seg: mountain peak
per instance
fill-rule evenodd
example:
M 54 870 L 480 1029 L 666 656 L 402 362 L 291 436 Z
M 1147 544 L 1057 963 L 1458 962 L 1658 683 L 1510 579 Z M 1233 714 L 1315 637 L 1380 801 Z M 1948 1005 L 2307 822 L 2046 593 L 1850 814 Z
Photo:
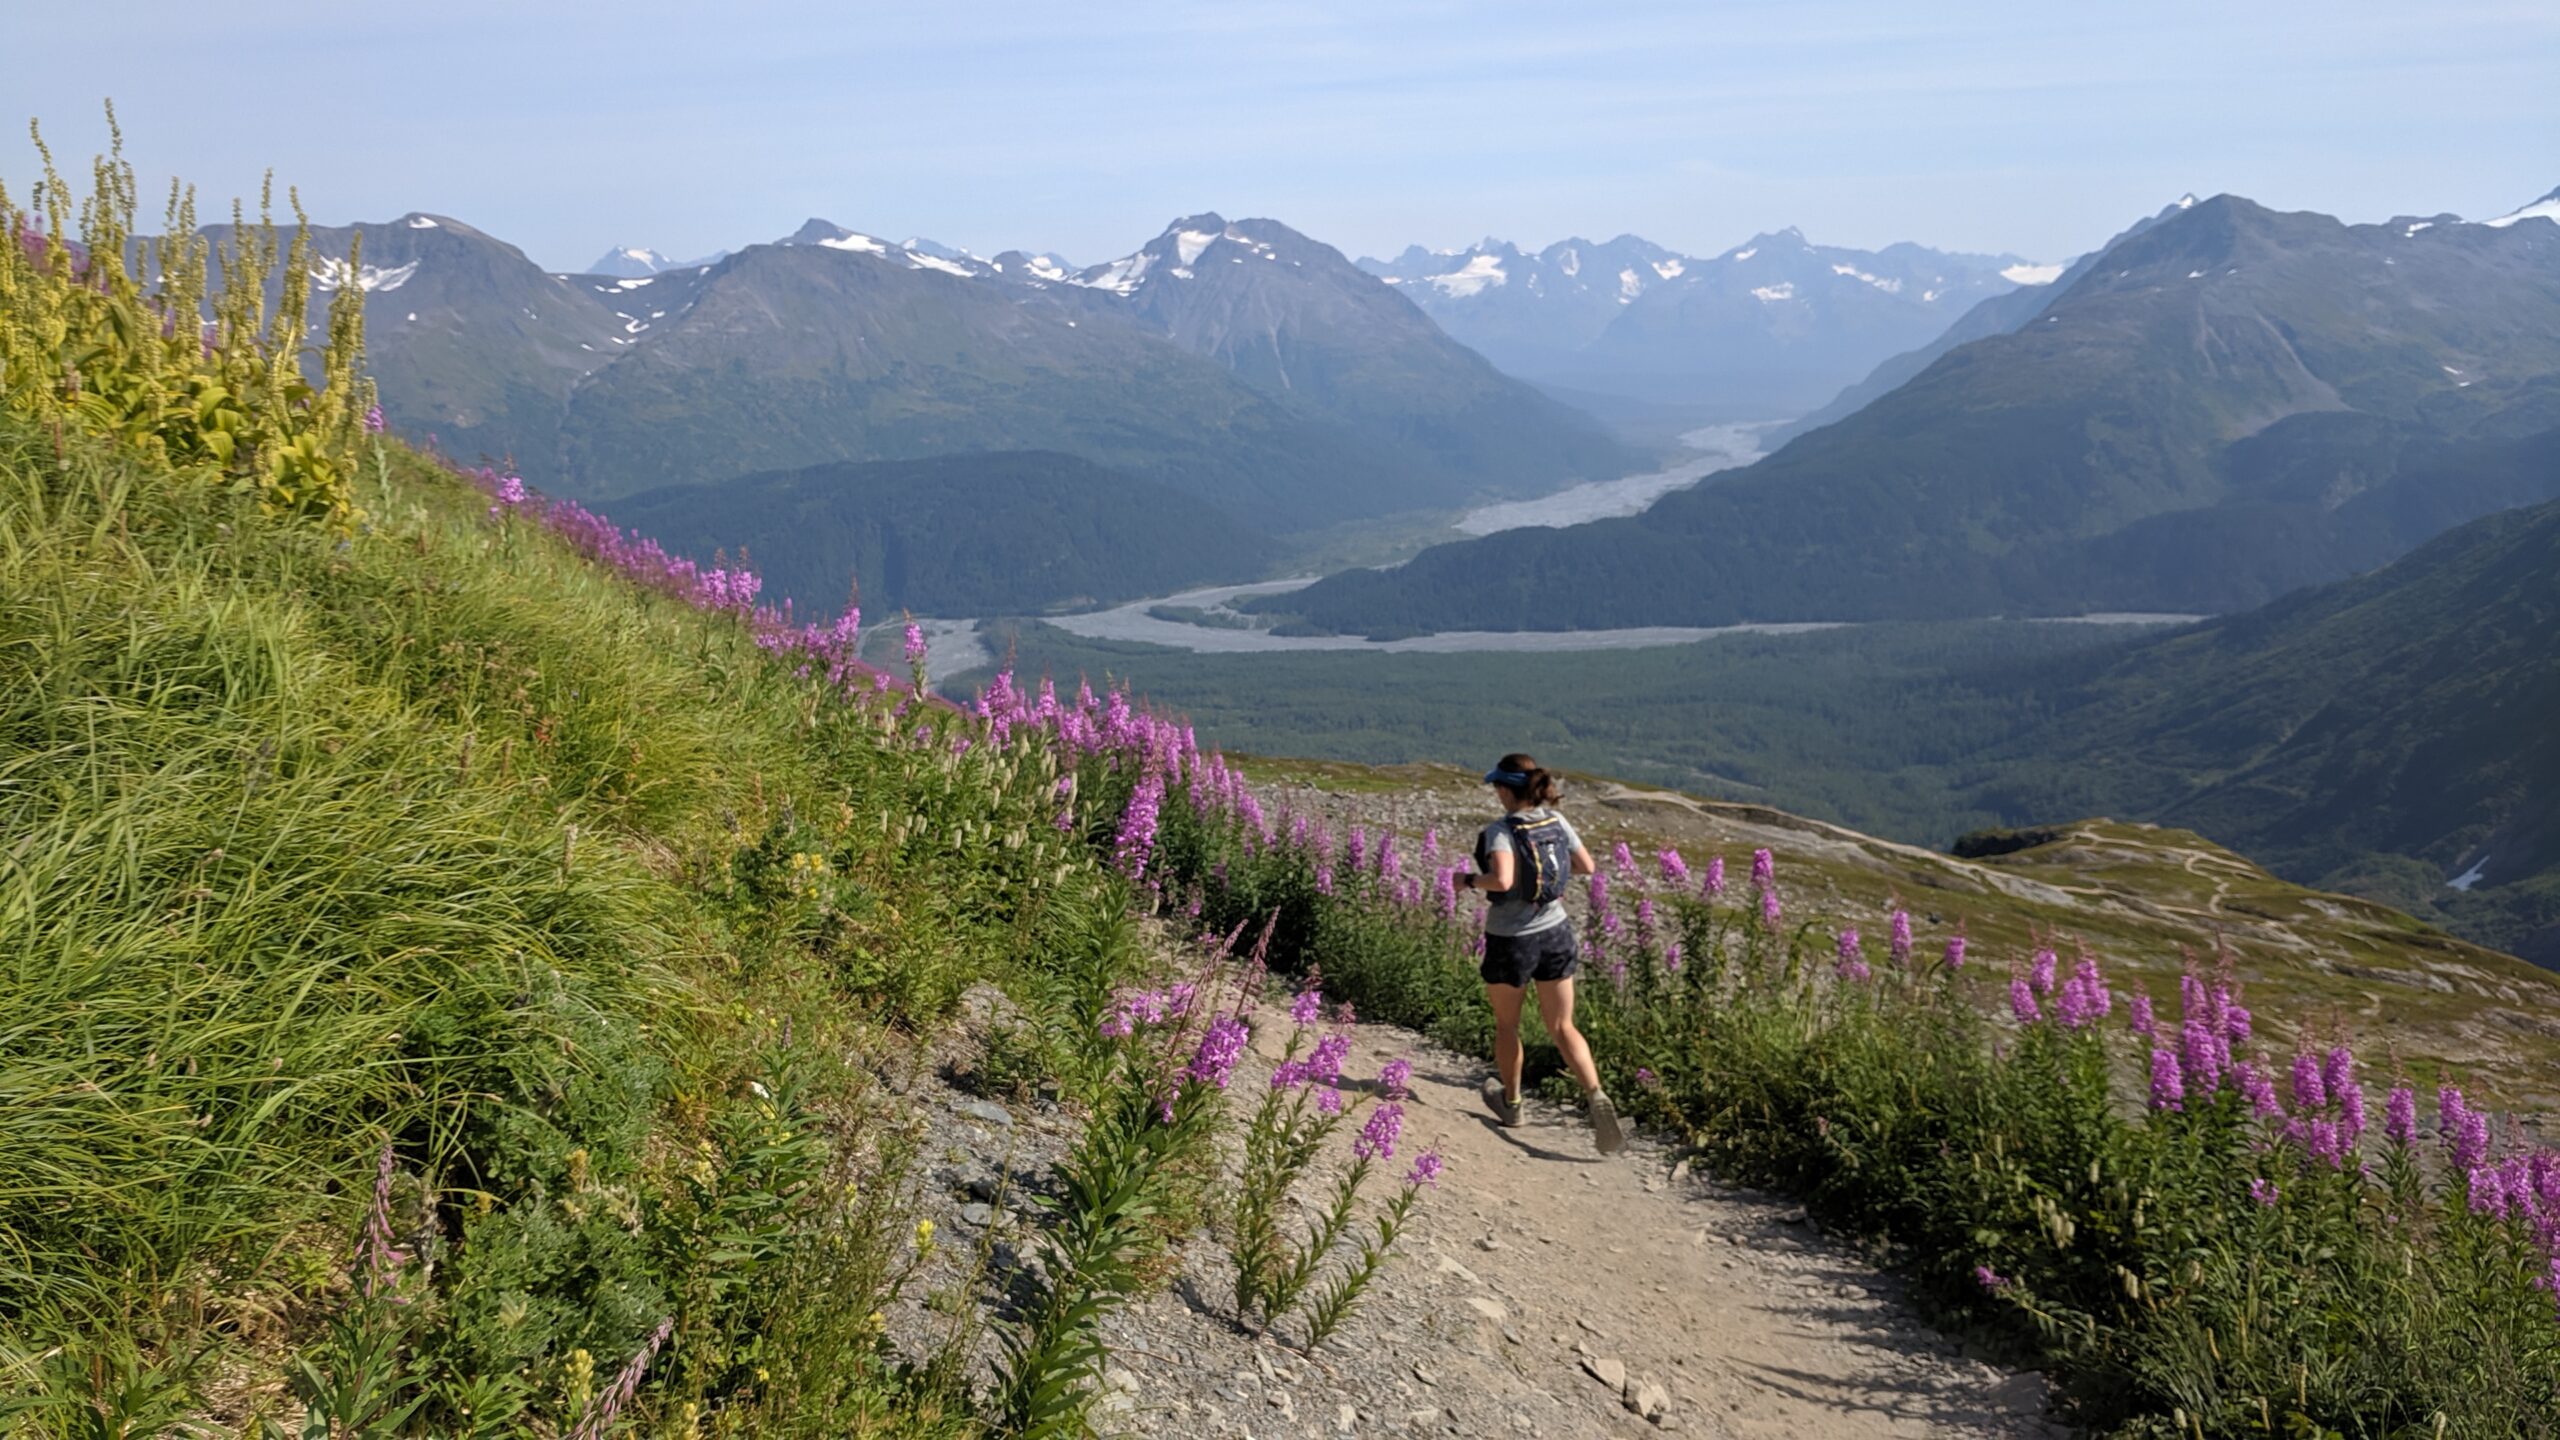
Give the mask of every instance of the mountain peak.
M 2508 214 L 2479 222 L 2494 228 L 2504 228 L 2529 219 L 2545 219 L 2560 225 L 2560 186 L 2541 198 Z

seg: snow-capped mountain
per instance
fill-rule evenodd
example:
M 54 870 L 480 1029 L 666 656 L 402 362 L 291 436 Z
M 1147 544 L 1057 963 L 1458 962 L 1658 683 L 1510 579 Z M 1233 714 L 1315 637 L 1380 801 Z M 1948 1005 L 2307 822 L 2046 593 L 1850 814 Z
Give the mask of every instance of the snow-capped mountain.
M 715 264 L 731 252 L 723 250 L 693 260 L 676 260 L 652 249 L 637 247 L 618 247 L 609 251 L 583 273 L 619 278 L 635 278 L 655 275 L 667 271 Z
M 2560 187 L 2529 204 L 2505 215 L 2478 222 L 2496 228 L 2503 228 L 2531 219 L 2542 219 L 2560 225 Z
M 1450 332 L 1514 373 L 1568 390 L 1677 408 L 1705 419 L 1775 418 L 1813 408 L 1892 354 L 1922 344 L 1987 296 L 2056 280 L 2062 267 L 2032 264 L 2018 257 L 1955 254 L 1906 243 L 1871 251 L 1817 245 L 1793 228 L 1760 235 L 1711 259 L 1684 255 L 1629 235 L 1599 245 L 1576 237 L 1531 253 L 1492 238 L 1460 252 L 1410 248 L 1392 261 L 1364 260 L 1361 267 L 1396 286 Z

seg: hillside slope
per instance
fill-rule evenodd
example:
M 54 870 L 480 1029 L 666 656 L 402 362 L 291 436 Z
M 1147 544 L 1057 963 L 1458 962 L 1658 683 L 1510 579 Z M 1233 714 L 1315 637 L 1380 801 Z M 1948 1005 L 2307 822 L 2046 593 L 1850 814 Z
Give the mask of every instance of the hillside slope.
M 707 564 L 720 549 L 751 559 L 771 601 L 791 599 L 801 613 L 820 615 L 844 604 L 849 581 L 876 615 L 902 610 L 946 616 L 1032 611 L 1071 601 L 1117 601 L 1167 593 L 1219 577 L 1252 574 L 1274 558 L 1271 542 L 1203 502 L 1159 484 L 1119 474 L 1068 455 L 1033 451 L 858 464 L 842 463 L 746 476 L 722 484 L 658 489 L 615 502 L 614 517 Z
M 1428 551 L 1398 571 L 1345 573 L 1273 605 L 1332 628 L 1562 628 L 1751 620 L 1918 618 L 2115 610 L 2221 612 L 2261 603 L 2287 588 L 2348 573 L 2341 529 L 2349 504 L 2468 444 L 2514 439 L 2560 423 L 2560 227 L 2553 224 L 2357 226 L 2218 196 L 2121 242 L 2024 330 L 1957 347 L 1899 389 L 1744 471 L 1666 498 L 1642 516 L 1551 531 L 1523 531 Z M 2386 536 L 2395 551 L 2427 537 L 2401 529 Z
M 2318 589 L 2144 645 L 2080 678 L 2047 721 L 1977 760 L 2014 775 L 1983 782 L 1977 793 L 2004 813 L 2047 816 L 2101 811 L 2151 818 L 2211 835 L 2309 883 L 2372 895 L 2560 969 L 2560 598 L 2560 504 L 2546 504 L 2473 521 L 2369 577 Z M 2560 467 L 2560 437 L 2540 449 L 2541 463 Z

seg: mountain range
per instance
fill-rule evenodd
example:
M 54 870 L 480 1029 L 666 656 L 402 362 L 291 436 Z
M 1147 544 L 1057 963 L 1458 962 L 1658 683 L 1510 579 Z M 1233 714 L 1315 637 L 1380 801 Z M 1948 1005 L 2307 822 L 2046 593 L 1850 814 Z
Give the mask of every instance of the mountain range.
M 1013 252 L 986 259 L 920 239 L 896 245 L 817 219 L 781 241 L 674 268 L 652 251 L 616 251 L 637 274 L 547 274 L 508 244 L 447 217 L 417 214 L 388 223 L 313 232 L 321 255 L 344 257 L 356 229 L 364 235 L 361 275 L 333 261 L 332 280 L 366 288 L 370 362 L 391 422 L 464 458 L 504 458 L 544 488 L 592 500 L 814 464 L 1031 450 L 1064 452 L 1201 499 L 1265 534 L 1304 532 L 1355 518 L 1549 490 L 1578 479 L 1626 473 L 1644 460 L 1584 415 L 1501 373 L 1338 253 L 1274 221 L 1188 216 L 1124 259 L 1072 270 L 1053 256 Z
M 2383 562 L 2452 522 L 2560 491 L 2533 440 L 2560 423 L 2560 226 L 2528 209 L 2478 225 L 2442 217 L 2357 226 L 2223 196 L 2175 209 L 2106 248 L 2041 308 L 1932 358 L 1909 381 L 1750 467 L 1667 497 L 1639 516 L 1437 546 L 1396 570 L 1348 572 L 1264 604 L 1322 627 L 1357 632 L 1985 616 L 2114 610 L 2224 613 Z
M 2060 271 L 2015 257 L 1954 254 L 1906 243 L 1873 251 L 1818 245 L 1793 228 L 1761 234 L 1712 258 L 1683 255 L 1628 234 L 1600 245 L 1574 237 L 1530 253 L 1492 237 L 1462 251 L 1409 248 L 1393 260 L 1362 259 L 1359 266 L 1402 290 L 1447 331 L 1507 370 L 1607 411 L 1631 404 L 1664 408 L 1691 422 L 1788 419 L 1816 408 L 1889 356 L 1928 343 L 1979 300 L 2048 285 Z

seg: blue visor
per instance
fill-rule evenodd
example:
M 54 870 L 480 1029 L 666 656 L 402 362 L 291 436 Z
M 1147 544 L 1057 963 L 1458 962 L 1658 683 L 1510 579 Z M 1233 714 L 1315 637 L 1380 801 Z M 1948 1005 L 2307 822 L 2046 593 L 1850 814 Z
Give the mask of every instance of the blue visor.
M 1505 770 L 1498 767 L 1487 771 L 1482 779 L 1486 784 L 1498 784 L 1510 789 L 1519 790 L 1525 789 L 1531 777 L 1525 772 Z

